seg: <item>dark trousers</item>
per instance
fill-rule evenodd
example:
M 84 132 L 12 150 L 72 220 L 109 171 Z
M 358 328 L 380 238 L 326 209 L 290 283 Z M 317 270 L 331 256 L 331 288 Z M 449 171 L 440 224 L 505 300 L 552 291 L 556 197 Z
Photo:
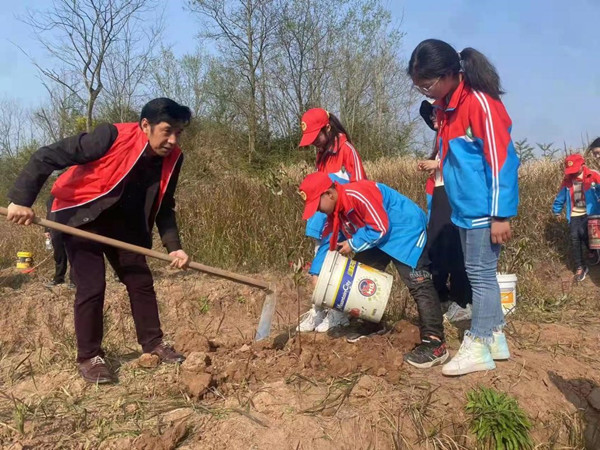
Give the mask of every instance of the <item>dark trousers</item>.
M 81 362 L 92 357 L 104 355 L 101 347 L 103 335 L 103 309 L 106 284 L 104 254 L 128 292 L 138 341 L 144 352 L 149 352 L 162 341 L 163 334 L 160 325 L 157 302 L 153 284 L 153 279 L 144 256 L 70 235 L 64 235 L 64 240 L 71 265 L 73 280 L 76 286 L 74 313 L 78 352 L 77 361 Z
M 576 269 L 585 265 L 583 253 L 582 244 L 583 244 L 587 250 L 589 248 L 588 239 L 588 218 L 587 214 L 582 216 L 572 216 L 570 220 L 570 235 L 571 245 L 575 268 Z
M 65 281 L 65 277 L 67 269 L 67 262 L 68 260 L 63 237 L 63 233 L 54 230 L 50 230 L 50 235 L 53 248 L 53 255 L 55 263 L 55 272 L 53 280 L 58 283 L 62 283 Z
M 439 186 L 434 189 L 431 206 L 431 213 L 427 233 L 427 245 L 426 249 L 431 262 L 430 268 L 436 290 L 441 301 L 454 301 L 464 308 L 468 303 L 472 303 L 472 290 L 466 271 L 460 237 L 458 229 L 451 221 L 451 209 L 444 186 Z
M 356 254 L 354 259 L 359 262 L 383 271 L 391 261 L 395 266 L 400 276 L 416 303 L 420 320 L 420 331 L 421 339 L 426 339 L 430 336 L 434 336 L 444 341 L 443 319 L 440 302 L 433 283 L 431 275 L 428 268 L 430 262 L 426 252 L 424 251 L 419 260 L 415 269 L 408 266 L 393 258 L 376 247 Z

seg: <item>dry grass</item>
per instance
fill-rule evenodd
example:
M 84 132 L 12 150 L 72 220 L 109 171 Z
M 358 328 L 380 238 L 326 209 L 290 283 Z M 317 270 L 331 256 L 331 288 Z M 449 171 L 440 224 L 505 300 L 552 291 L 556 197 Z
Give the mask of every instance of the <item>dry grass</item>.
M 195 260 L 207 264 L 248 273 L 265 270 L 286 271 L 290 264 L 299 260 L 310 261 L 312 254 L 312 244 L 304 235 L 304 224 L 301 218 L 302 201 L 295 191 L 303 176 L 313 170 L 308 164 L 300 163 L 269 171 L 260 176 L 251 176 L 246 173 L 229 171 L 216 176 L 201 177 L 187 168 L 182 175 L 178 192 L 178 217 L 184 246 Z M 554 221 L 551 212 L 551 205 L 561 179 L 560 163 L 548 161 L 536 161 L 525 164 L 520 171 L 520 214 L 513 222 L 514 238 L 501 252 L 500 271 L 515 272 L 519 278 L 519 301 L 527 308 L 549 313 L 561 310 L 564 305 L 580 295 L 567 284 L 565 289 L 557 290 L 554 282 L 565 275 L 565 265 L 570 265 L 568 237 L 566 221 Z M 366 170 L 370 178 L 388 184 L 425 207 L 424 175 L 415 170 L 416 160 L 412 158 L 385 159 L 366 162 Z M 17 250 L 33 251 L 37 263 L 49 256 L 43 249 L 42 229 L 36 227 L 22 228 L 1 223 L 0 228 L 0 268 L 13 267 Z M 405 294 L 399 290 L 394 317 L 401 317 L 406 309 Z M 52 260 L 45 264 L 51 268 Z M 44 209 L 37 206 L 38 213 Z

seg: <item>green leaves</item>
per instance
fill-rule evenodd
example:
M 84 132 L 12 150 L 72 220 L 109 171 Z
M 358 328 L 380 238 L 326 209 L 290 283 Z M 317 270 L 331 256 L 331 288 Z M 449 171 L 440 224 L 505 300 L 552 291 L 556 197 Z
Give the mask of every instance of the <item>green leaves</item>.
M 529 433 L 532 425 L 524 411 L 520 407 L 516 399 L 504 393 L 485 387 L 480 387 L 467 393 L 467 402 L 464 409 L 471 417 L 470 430 L 475 436 L 478 442 L 486 448 L 500 450 L 525 450 L 533 448 L 533 443 Z

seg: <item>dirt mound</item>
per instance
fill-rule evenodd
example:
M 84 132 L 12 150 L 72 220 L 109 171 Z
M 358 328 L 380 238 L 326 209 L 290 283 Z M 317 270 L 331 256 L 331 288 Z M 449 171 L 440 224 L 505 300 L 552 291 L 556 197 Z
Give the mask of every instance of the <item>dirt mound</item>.
M 572 323 L 533 323 L 511 317 L 507 332 L 512 355 L 510 361 L 498 362 L 496 371 L 457 378 L 442 377 L 440 368 L 422 371 L 405 364 L 402 356 L 420 340 L 413 306 L 408 303 L 407 316 L 386 333 L 348 343 L 349 329 L 327 334 L 312 333 L 297 335 L 293 332 L 299 312 L 308 308 L 306 287 L 295 287 L 291 277 L 278 279 L 279 294 L 271 339 L 253 343 L 264 292 L 201 276 L 159 271 L 156 284 L 164 332 L 188 358 L 181 366 L 158 364 L 151 355 L 140 354 L 124 287 L 109 279 L 106 304 L 104 345 L 110 365 L 119 373 L 118 385 L 97 387 L 82 382 L 74 367 L 75 346 L 72 321 L 72 290 L 46 288 L 34 277 L 24 284 L 1 289 L 0 334 L 0 443 L 4 447 L 40 448 L 73 447 L 84 441 L 89 447 L 107 449 L 194 448 L 303 448 L 307 449 L 358 448 L 476 448 L 464 409 L 467 392 L 481 384 L 514 395 L 534 423 L 533 438 L 543 448 L 554 446 L 577 448 L 595 443 L 600 402 L 600 367 L 596 353 L 600 324 L 595 315 L 586 315 L 585 323 L 574 320 L 583 315 L 565 309 L 564 316 L 574 318 Z M 458 348 L 457 331 L 448 327 L 448 345 L 453 353 Z

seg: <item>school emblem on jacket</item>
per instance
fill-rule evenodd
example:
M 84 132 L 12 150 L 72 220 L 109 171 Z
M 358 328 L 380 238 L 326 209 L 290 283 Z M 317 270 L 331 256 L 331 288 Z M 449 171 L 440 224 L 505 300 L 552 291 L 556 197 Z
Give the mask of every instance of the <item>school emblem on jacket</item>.
M 374 281 L 370 279 L 364 279 L 359 282 L 358 288 L 360 293 L 365 297 L 369 297 L 373 296 L 376 292 L 377 291 L 377 287 Z

